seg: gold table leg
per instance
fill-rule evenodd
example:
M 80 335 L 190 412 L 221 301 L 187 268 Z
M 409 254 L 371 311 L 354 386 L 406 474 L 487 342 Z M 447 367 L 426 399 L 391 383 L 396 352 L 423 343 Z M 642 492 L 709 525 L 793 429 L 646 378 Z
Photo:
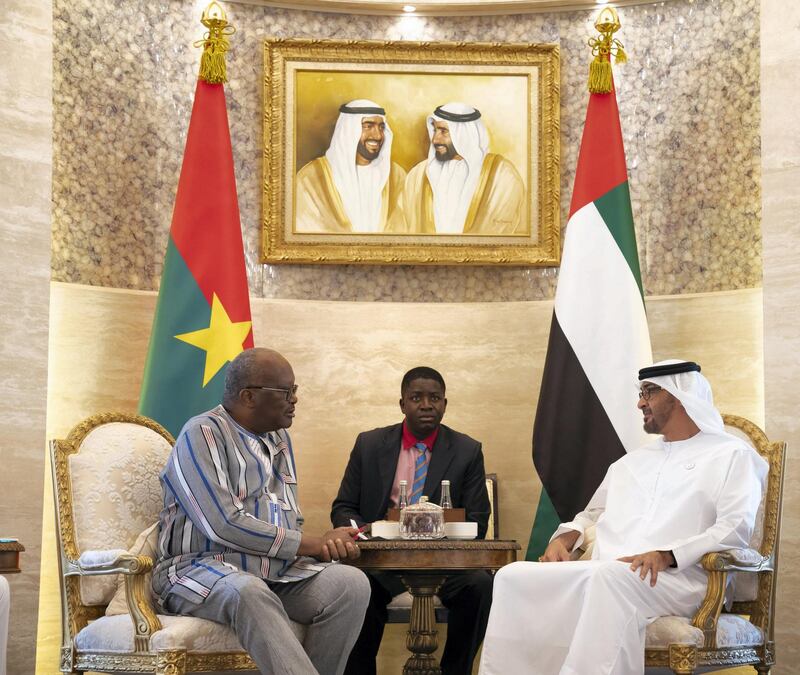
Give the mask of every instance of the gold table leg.
M 412 604 L 410 622 L 406 640 L 406 647 L 412 654 L 408 659 L 403 669 L 403 675 L 441 675 L 441 668 L 433 655 L 438 646 L 438 632 L 435 627 L 435 616 L 433 602 L 433 598 L 447 577 L 439 575 L 405 575 L 400 577 L 413 599 Z

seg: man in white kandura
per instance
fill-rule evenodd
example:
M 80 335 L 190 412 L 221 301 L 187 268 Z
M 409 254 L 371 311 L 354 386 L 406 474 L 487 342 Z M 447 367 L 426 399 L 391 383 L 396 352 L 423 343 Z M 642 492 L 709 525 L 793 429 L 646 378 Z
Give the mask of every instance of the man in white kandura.
M 524 184 L 513 163 L 501 155 L 489 152 L 489 136 L 479 110 L 464 103 L 453 102 L 438 107 L 426 118 L 430 142 L 428 157 L 409 170 L 401 200 L 404 221 L 401 232 L 419 234 L 471 234 L 494 235 L 526 234 L 527 230 Z
M 710 387 L 696 363 L 670 360 L 639 371 L 641 387 L 638 405 L 643 414 L 645 431 L 663 436 L 613 463 L 585 510 L 557 529 L 539 563 L 521 561 L 504 567 L 495 578 L 493 602 L 481 660 L 481 675 L 517 674 L 626 675 L 644 672 L 645 626 L 661 615 L 693 616 L 705 594 L 707 575 L 698 563 L 706 552 L 748 547 L 766 480 L 767 464 L 747 443 L 725 432 L 720 414 L 714 406 Z M 570 562 L 570 552 L 582 544 L 586 527 L 596 523 L 596 538 L 591 560 Z
M 357 99 L 341 106 L 330 145 L 324 156 L 314 159 L 299 170 L 296 179 L 296 202 L 295 231 L 303 233 L 315 232 L 328 233 L 379 233 L 385 230 L 389 221 L 399 217 L 398 200 L 406 174 L 404 169 L 391 161 L 392 132 L 386 118 L 385 110 L 373 101 Z

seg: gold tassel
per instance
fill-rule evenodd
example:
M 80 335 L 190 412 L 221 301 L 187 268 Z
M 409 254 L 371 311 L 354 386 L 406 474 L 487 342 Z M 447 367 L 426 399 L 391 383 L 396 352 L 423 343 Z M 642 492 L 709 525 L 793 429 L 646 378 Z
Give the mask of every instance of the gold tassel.
M 615 56 L 615 64 L 627 63 L 627 56 L 621 43 L 612 36 L 621 27 L 616 10 L 612 7 L 605 7 L 599 14 L 595 22 L 595 26 L 601 36 L 588 39 L 588 43 L 594 56 L 589 69 L 588 88 L 591 93 L 611 93 L 613 85 L 613 76 L 611 62 L 611 56 Z
M 597 56 L 591 63 L 589 77 L 588 86 L 590 93 L 610 93 L 612 89 L 612 69 L 611 64 L 607 57 Z
M 223 83 L 227 82 L 227 73 L 225 55 L 230 43 L 224 37 L 218 40 L 210 39 L 204 40 L 204 49 L 201 59 L 199 78 L 204 81 L 211 84 Z
M 227 37 L 235 32 L 235 28 L 228 24 L 226 14 L 217 2 L 212 2 L 203 12 L 201 22 L 208 30 L 203 39 L 194 43 L 194 47 L 203 47 L 200 66 L 199 79 L 210 84 L 218 84 L 227 82 L 227 73 L 225 55 L 231 45 Z

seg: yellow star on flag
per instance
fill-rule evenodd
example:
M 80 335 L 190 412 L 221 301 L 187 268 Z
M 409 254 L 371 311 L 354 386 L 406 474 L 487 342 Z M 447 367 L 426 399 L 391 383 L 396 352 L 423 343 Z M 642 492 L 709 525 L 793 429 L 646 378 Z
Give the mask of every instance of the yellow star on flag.
M 175 338 L 206 351 L 206 356 L 203 380 L 203 388 L 228 361 L 233 360 L 243 349 L 243 343 L 251 328 L 251 321 L 231 322 L 227 312 L 216 294 L 213 293 L 210 322 L 208 328 L 173 336 Z

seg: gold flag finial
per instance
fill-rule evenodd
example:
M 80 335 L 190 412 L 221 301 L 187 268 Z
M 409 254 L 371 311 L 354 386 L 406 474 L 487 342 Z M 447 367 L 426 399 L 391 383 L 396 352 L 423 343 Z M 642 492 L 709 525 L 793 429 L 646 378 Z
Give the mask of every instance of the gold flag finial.
M 627 62 L 627 56 L 621 42 L 613 37 L 621 26 L 617 12 L 612 6 L 606 6 L 599 13 L 594 24 L 601 37 L 589 38 L 588 44 L 591 48 L 594 58 L 590 65 L 588 88 L 591 93 L 609 93 L 612 89 L 612 72 L 610 59 L 613 54 L 617 64 Z
M 203 47 L 199 77 L 203 81 L 212 84 L 226 83 L 227 77 L 225 55 L 230 45 L 228 37 L 235 32 L 235 28 L 228 24 L 226 13 L 218 2 L 214 1 L 203 11 L 201 22 L 208 30 L 203 39 L 194 43 L 194 47 Z

